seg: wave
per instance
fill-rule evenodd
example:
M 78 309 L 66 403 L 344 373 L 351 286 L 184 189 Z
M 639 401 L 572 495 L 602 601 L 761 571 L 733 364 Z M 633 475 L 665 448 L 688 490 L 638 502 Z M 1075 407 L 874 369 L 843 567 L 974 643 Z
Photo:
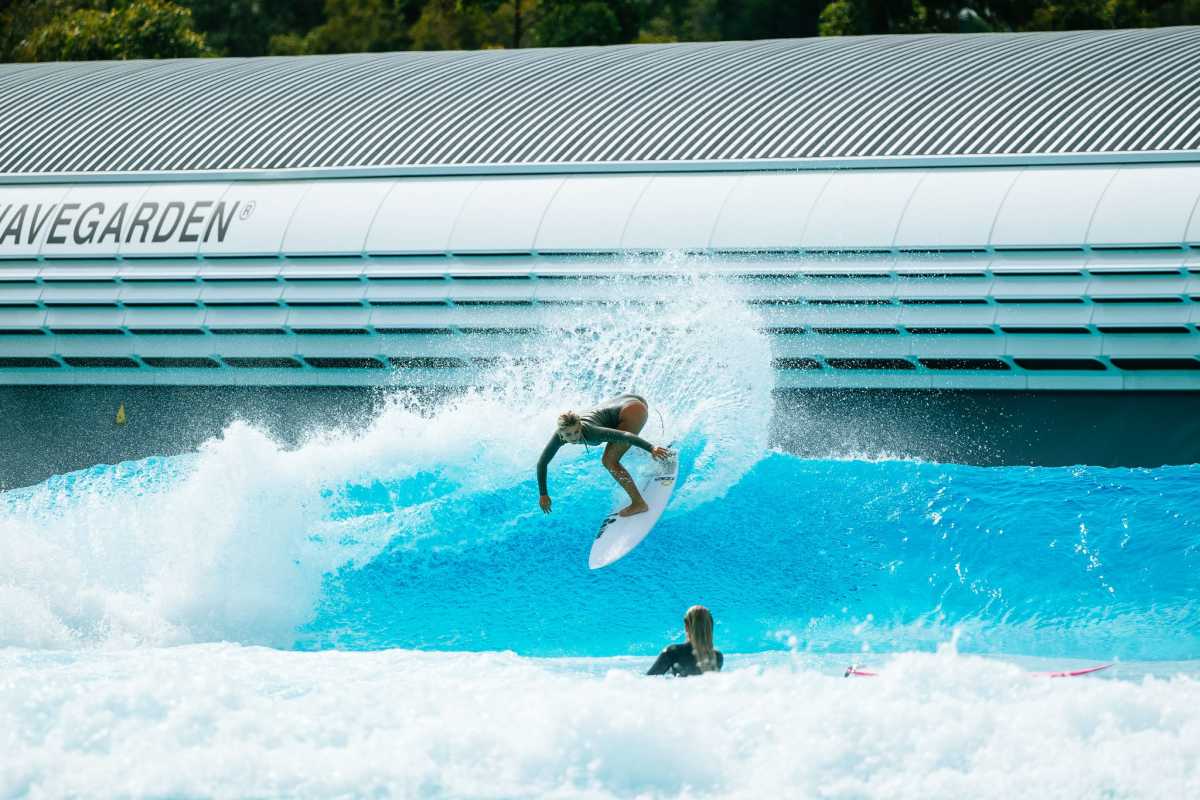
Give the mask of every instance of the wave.
M 769 345 L 750 310 L 726 284 L 685 271 L 681 264 L 664 301 L 641 302 L 650 287 L 639 281 L 614 282 L 613 301 L 585 312 L 546 307 L 547 324 L 556 332 L 505 354 L 477 377 L 477 388 L 434 405 L 424 396 L 396 390 L 365 431 L 329 431 L 290 451 L 248 424 L 236 423 L 193 455 L 95 467 L 0 495 L 0 644 L 52 647 L 157 644 L 229 640 L 286 647 L 295 643 L 298 627 L 311 620 L 333 579 L 371 563 L 380 553 L 418 549 L 429 554 L 529 532 L 537 497 L 529 488 L 534 463 L 561 410 L 586 407 L 624 391 L 650 396 L 653 420 L 644 433 L 658 443 L 674 440 L 688 455 L 688 479 L 674 500 L 680 510 L 701 506 L 721 495 L 751 468 L 766 448 L 773 381 Z M 561 452 L 554 466 L 553 483 L 568 515 L 575 478 L 596 464 L 581 452 Z M 604 508 L 618 492 L 610 480 L 605 495 L 590 498 Z
M 438 401 L 397 390 L 365 431 L 327 431 L 296 449 L 285 449 L 251 426 L 237 423 L 193 454 L 94 468 L 0 495 L 0 645 L 42 648 L 116 647 L 226 641 L 301 649 L 406 647 L 469 650 L 511 649 L 531 656 L 651 653 L 679 636 L 682 610 L 699 601 L 715 611 L 718 645 L 731 652 L 931 649 L 958 630 L 965 651 L 1105 658 L 1188 659 L 1200 657 L 1195 576 L 1200 558 L 1198 466 L 1152 469 L 974 467 L 876 458 L 806 460 L 768 449 L 773 383 L 770 347 L 752 310 L 721 282 L 680 274 L 667 301 L 644 303 L 642 283 L 614 284 L 616 300 L 579 317 L 548 307 L 557 334 L 512 351 L 480 375 L 479 388 Z M 539 513 L 532 468 L 560 410 L 587 406 L 623 390 L 645 393 L 653 410 L 645 434 L 653 441 L 677 440 L 682 476 L 671 506 L 652 536 L 632 555 L 605 570 L 588 572 L 585 557 L 599 520 L 621 494 L 592 453 L 565 447 L 550 469 L 555 513 Z M 626 460 L 635 471 L 649 466 L 645 454 L 634 450 Z
M 510 649 L 537 655 L 649 653 L 679 636 L 681 611 L 699 601 L 715 611 L 718 644 L 736 653 L 775 647 L 814 651 L 931 649 L 958 630 L 964 650 L 1100 658 L 1192 659 L 1200 654 L 1194 575 L 1200 558 L 1194 467 L 1130 470 L 1087 468 L 978 468 L 917 462 L 807 461 L 776 451 L 760 461 L 722 500 L 689 511 L 671 512 L 633 555 L 602 571 L 588 572 L 584 566 L 596 515 L 579 512 L 603 506 L 600 470 L 580 474 L 563 503 L 570 513 L 547 521 L 522 511 L 522 503 L 501 492 L 475 496 L 460 522 L 464 537 L 457 547 L 389 547 L 363 567 L 343 571 L 328 581 L 318 614 L 301 639 L 301 647 L 432 647 L 448 649 Z M 465 538 L 483 509 L 515 519 L 508 536 Z

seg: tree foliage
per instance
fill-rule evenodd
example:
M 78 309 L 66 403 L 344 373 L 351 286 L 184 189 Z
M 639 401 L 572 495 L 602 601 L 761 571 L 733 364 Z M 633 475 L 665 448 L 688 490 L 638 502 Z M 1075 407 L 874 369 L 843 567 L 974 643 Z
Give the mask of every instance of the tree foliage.
M 1200 22 L 1200 0 L 997 0 L 985 3 L 980 0 L 833 0 L 820 11 L 820 31 L 822 35 L 841 35 L 886 33 L 1075 30 L 1150 27 L 1161 25 L 1194 24 Z
M 318 54 L 360 52 L 378 52 L 406 49 L 407 45 L 405 12 L 408 4 L 397 0 L 324 0 L 324 21 L 301 35 L 297 33 L 285 33 L 272 36 L 269 43 L 269 51 L 273 54 Z
M 197 29 L 204 31 L 209 47 L 219 55 L 239 57 L 261 55 L 269 51 L 271 37 L 295 33 L 301 35 L 324 23 L 326 16 L 324 0 L 174 0 L 190 9 Z
M 420 50 L 452 50 L 475 49 L 499 46 L 500 34 L 495 31 L 492 19 L 495 9 L 489 9 L 483 3 L 458 0 L 429 0 L 425 5 L 411 30 L 412 48 Z
M 541 17 L 535 29 L 535 37 L 538 45 L 549 47 L 616 44 L 629 41 L 632 37 L 626 38 L 621 22 L 611 4 L 595 0 L 583 2 L 571 2 L 567 0 L 543 0 Z
M 973 32 L 1138 27 L 1200 23 L 1200 0 L 784 0 L 0 0 L 0 60 L 54 60 L 152 58 L 215 55 L 303 54 L 400 50 L 445 50 L 777 38 L 803 36 L 938 32 Z
M 194 57 L 212 55 L 202 34 L 194 30 L 190 10 L 167 0 L 135 0 L 117 4 L 110 8 L 100 7 L 62 8 L 62 14 L 49 19 L 16 42 L 11 54 L 14 61 L 68 61 Z

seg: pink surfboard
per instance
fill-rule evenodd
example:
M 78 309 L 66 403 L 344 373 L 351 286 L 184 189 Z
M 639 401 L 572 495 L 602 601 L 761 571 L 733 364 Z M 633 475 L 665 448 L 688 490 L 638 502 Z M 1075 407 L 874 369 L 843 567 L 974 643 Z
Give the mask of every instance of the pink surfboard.
M 1069 677 L 1075 677 L 1089 674 L 1109 668 L 1113 665 L 1109 663 L 1075 670 L 1042 672 L 1038 672 L 1032 673 L 1036 675 L 1054 678 Z
M 1035 672 L 1029 673 L 1038 676 L 1055 678 L 1076 677 L 1086 675 L 1110 668 L 1113 664 L 1107 663 L 1084 668 L 1072 670 L 1041 672 Z M 879 673 L 863 669 L 855 665 L 851 665 L 844 671 L 844 677 L 877 677 Z
M 843 677 L 848 677 L 852 676 L 859 677 L 876 677 L 878 673 L 862 669 L 854 665 L 850 665 L 846 670 Z

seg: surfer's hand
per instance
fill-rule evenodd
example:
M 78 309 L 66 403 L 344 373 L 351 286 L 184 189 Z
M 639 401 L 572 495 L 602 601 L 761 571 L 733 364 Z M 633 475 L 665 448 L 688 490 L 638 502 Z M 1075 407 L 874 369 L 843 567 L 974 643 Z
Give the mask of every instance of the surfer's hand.
M 541 495 L 539 501 L 539 505 L 543 512 L 547 514 L 551 512 L 551 498 L 547 495 Z
M 654 459 L 660 461 L 664 461 L 671 457 L 672 453 L 670 450 L 660 446 L 656 446 L 651 449 L 651 454 Z

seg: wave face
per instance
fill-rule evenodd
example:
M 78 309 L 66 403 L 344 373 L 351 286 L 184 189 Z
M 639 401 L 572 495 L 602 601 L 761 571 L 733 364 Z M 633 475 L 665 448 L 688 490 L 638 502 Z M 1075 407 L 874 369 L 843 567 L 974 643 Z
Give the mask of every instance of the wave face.
M 680 637 L 682 611 L 695 602 L 716 613 L 718 646 L 733 653 L 778 648 L 839 651 L 931 649 L 957 629 L 962 650 L 1097 658 L 1190 659 L 1200 657 L 1197 574 L 1200 561 L 1198 469 L 986 468 L 859 457 L 811 462 L 768 449 L 773 383 L 770 347 L 753 312 L 730 286 L 681 272 L 670 301 L 650 306 L 619 301 L 579 314 L 550 308 L 560 334 L 520 347 L 480 377 L 480 388 L 437 404 L 398 391 L 366 431 L 330 431 L 295 449 L 285 449 L 251 426 L 237 423 L 193 455 L 101 466 L 0 495 L 0 645 L 60 649 L 233 641 L 284 648 L 513 650 L 522 654 L 598 656 L 649 653 Z M 633 554 L 610 568 L 589 573 L 586 554 L 599 521 L 620 496 L 594 451 L 565 447 L 550 469 L 554 514 L 539 512 L 532 468 L 560 410 L 584 407 L 625 390 L 646 394 L 653 410 L 644 435 L 654 442 L 676 441 L 682 476 L 671 506 L 652 536 Z M 638 297 L 637 283 L 614 283 L 613 297 Z M 626 461 L 636 472 L 649 464 L 637 450 Z
M 561 516 L 542 521 L 522 510 L 526 493 L 490 492 L 472 496 L 468 517 L 488 511 L 519 519 L 510 535 L 466 538 L 473 527 L 464 519 L 461 542 L 447 547 L 390 547 L 361 569 L 345 570 L 329 581 L 316 618 L 306 629 L 303 646 L 393 646 L 456 649 L 508 649 L 538 655 L 647 653 L 679 637 L 681 611 L 697 601 L 715 610 L 719 646 L 734 652 L 751 652 L 774 646 L 832 651 L 931 649 L 958 628 L 963 650 L 1097 658 L 1192 659 L 1200 656 L 1197 573 L 1200 557 L 1196 466 L 1150 470 L 981 468 L 899 461 L 806 461 L 774 452 L 759 462 L 723 499 L 690 511 L 669 513 L 636 553 L 604 571 L 588 572 L 584 565 L 596 516 L 577 511 L 602 505 L 606 492 L 600 471 L 580 476 L 563 498 Z

